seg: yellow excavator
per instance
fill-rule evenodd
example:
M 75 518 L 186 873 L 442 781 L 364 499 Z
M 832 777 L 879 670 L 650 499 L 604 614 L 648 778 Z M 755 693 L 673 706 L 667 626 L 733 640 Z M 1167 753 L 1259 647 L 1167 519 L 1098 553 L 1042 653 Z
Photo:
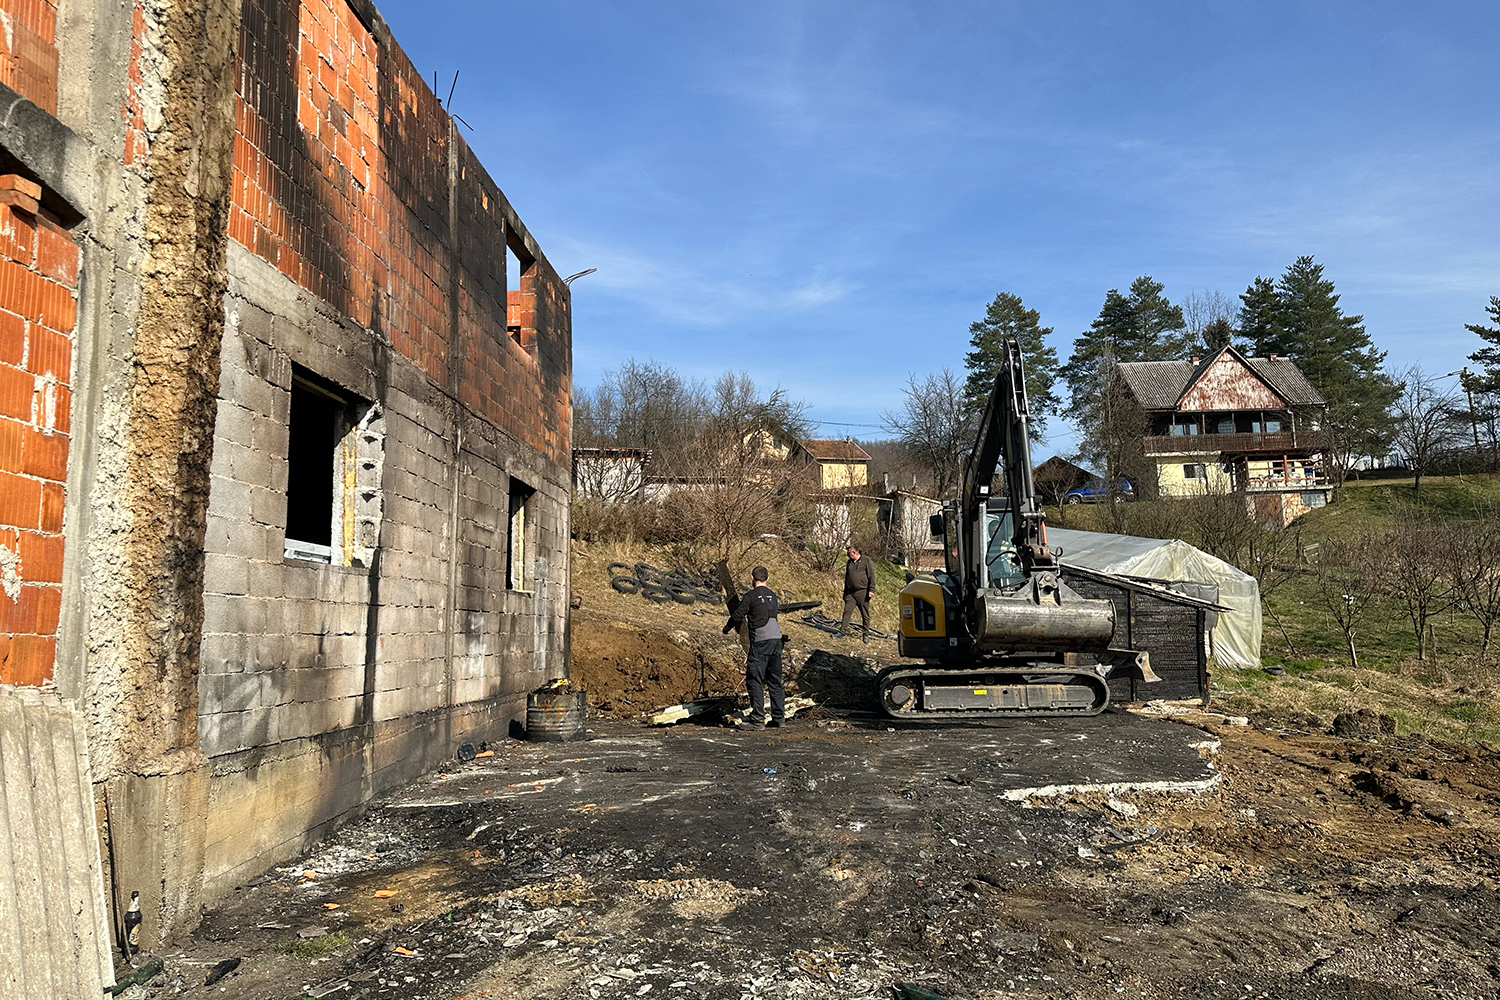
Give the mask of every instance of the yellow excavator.
M 931 532 L 944 541 L 944 568 L 929 573 L 911 574 L 900 596 L 899 654 L 923 663 L 888 667 L 877 676 L 881 707 L 892 717 L 921 720 L 1024 716 L 1097 715 L 1109 705 L 1108 679 L 1117 672 L 1133 674 L 1144 682 L 1158 682 L 1145 651 L 1115 647 L 1116 613 L 1112 601 L 1081 597 L 1062 581 L 1057 552 L 1047 546 L 1044 515 L 1036 496 L 1029 451 L 1029 419 L 1020 344 L 1010 338 L 1002 343 L 1002 363 L 978 428 L 976 444 L 965 465 L 960 494 L 931 518 Z M 1003 471 L 1006 496 L 990 496 L 996 471 Z

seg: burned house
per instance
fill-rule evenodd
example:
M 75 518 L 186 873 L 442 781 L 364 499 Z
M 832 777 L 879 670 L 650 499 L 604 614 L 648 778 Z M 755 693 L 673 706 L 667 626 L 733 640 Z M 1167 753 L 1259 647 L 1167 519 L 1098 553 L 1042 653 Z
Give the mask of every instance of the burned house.
M 1244 493 L 1260 519 L 1287 522 L 1312 508 L 1326 505 L 1331 487 L 1327 473 L 1326 436 L 1322 429 L 1326 403 L 1291 359 L 1282 357 L 1248 358 L 1232 346 L 1206 356 L 1183 361 L 1123 363 L 1116 368 L 1121 382 L 1144 414 L 1143 452 L 1154 473 L 1157 494 L 1165 497 L 1234 492 Z
M 448 757 L 458 743 L 504 733 L 533 687 L 566 671 L 570 460 L 571 328 L 569 290 L 369 0 L 183 0 L 169 4 L 66 0 L 4 6 L 8 50 L 0 68 L 0 488 L 0 684 L 47 690 L 83 733 L 66 774 L 89 773 L 94 801 L 77 804 L 109 845 L 105 904 L 141 890 L 148 945 L 195 923 L 201 903 L 289 856 L 382 793 Z M 83 896 L 48 903 L 39 869 L 0 865 L 35 905 L 80 914 Z

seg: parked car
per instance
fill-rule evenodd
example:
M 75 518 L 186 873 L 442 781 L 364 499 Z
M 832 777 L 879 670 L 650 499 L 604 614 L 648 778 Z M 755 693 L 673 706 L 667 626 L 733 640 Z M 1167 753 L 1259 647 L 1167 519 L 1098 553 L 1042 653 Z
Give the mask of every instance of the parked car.
M 1105 480 L 1094 478 L 1084 485 L 1068 491 L 1064 499 L 1064 503 L 1071 504 L 1104 502 L 1111 497 L 1112 492 Z M 1133 486 L 1128 479 L 1121 477 L 1118 481 L 1118 490 L 1113 493 L 1114 502 L 1134 501 L 1135 497 Z

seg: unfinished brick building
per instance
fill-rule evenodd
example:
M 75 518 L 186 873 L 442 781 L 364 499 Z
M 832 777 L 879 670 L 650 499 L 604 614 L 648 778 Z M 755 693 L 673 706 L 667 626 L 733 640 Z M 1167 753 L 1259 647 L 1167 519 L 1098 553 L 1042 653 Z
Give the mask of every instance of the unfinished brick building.
M 0 683 L 54 687 L 84 722 L 101 829 L 113 851 L 108 895 L 142 890 L 148 941 L 193 923 L 200 901 L 292 854 L 371 798 L 449 756 L 458 741 L 504 734 L 531 687 L 566 672 L 571 361 L 569 292 L 370 3 L 360 0 L 1 0 L 0 105 Z

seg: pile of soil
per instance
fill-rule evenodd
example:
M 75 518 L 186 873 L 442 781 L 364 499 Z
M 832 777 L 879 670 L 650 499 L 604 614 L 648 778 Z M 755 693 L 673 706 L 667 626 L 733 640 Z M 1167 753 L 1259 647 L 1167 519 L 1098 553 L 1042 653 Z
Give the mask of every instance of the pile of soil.
M 684 631 L 674 634 L 642 629 L 626 623 L 575 619 L 571 639 L 571 680 L 587 692 L 589 713 L 617 717 L 634 717 L 664 706 L 698 698 L 702 694 L 734 694 L 740 685 L 740 672 L 725 666 L 716 650 L 703 651 Z

